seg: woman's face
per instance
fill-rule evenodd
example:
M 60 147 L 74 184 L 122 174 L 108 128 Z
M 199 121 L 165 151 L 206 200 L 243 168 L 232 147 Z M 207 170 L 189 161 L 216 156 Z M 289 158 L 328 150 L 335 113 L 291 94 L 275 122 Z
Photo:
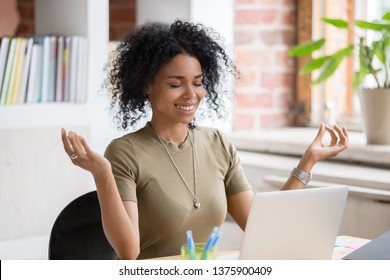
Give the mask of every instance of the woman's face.
M 153 121 L 164 122 L 165 125 L 170 124 L 174 125 L 179 123 L 183 124 L 187 124 L 191 122 L 199 105 L 205 94 L 202 79 L 202 70 L 199 61 L 195 58 L 186 54 L 178 54 L 158 71 L 149 86 L 147 93 L 152 106 L 153 116 Z

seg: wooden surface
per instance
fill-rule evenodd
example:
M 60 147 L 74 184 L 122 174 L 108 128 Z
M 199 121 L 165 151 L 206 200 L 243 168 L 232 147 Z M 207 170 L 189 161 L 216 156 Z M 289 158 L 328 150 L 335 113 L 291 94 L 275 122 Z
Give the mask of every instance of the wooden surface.
M 299 57 L 295 60 L 297 61 L 296 68 L 296 83 L 295 87 L 296 95 L 296 105 L 298 111 L 303 110 L 295 121 L 295 125 L 301 125 L 305 124 L 309 121 L 310 117 L 311 107 L 311 74 L 303 75 L 303 76 L 299 74 L 299 69 L 310 60 L 310 56 L 305 56 L 303 57 Z M 296 43 L 301 44 L 312 40 L 312 0 L 303 0 L 301 1 L 297 1 L 297 28 L 296 35 L 297 33 Z

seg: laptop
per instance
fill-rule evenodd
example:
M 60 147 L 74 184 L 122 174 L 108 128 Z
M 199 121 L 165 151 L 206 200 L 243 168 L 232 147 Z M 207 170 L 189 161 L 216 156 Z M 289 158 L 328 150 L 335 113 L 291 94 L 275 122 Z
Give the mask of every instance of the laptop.
M 389 230 L 369 242 L 346 256 L 342 259 L 349 260 L 390 260 L 390 230 Z
M 333 186 L 329 187 L 311 188 L 306 189 L 255 193 L 249 214 L 241 248 L 238 258 L 242 260 L 266 259 L 271 260 L 296 260 L 331 259 L 335 243 L 343 215 L 349 188 L 345 186 Z

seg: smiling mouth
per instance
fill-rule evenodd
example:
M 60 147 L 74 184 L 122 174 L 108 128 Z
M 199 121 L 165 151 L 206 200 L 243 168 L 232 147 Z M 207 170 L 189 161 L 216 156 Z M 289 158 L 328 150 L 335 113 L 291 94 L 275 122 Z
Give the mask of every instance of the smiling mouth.
M 195 105 L 189 105 L 183 106 L 185 105 L 180 105 L 176 104 L 175 106 L 179 109 L 185 111 L 190 111 L 194 109 L 195 107 Z

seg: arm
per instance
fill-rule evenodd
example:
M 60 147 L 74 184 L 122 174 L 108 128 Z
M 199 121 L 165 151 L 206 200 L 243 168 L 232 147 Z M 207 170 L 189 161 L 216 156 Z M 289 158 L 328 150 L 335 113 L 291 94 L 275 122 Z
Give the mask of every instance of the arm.
M 124 259 L 136 259 L 140 250 L 139 242 L 140 243 L 138 223 L 138 209 L 136 203 L 131 201 L 122 201 L 119 194 L 111 169 L 111 165 L 107 159 L 90 149 L 84 138 L 70 131 L 68 136 L 66 132 L 63 128 L 62 133 L 62 139 L 65 151 L 71 159 L 74 164 L 90 172 L 93 176 L 96 185 L 102 216 L 102 221 L 105 234 L 112 247 L 113 247 L 119 258 Z
M 340 129 L 336 124 L 333 129 L 323 124 L 322 123 L 316 137 L 306 150 L 297 167 L 308 174 L 314 165 L 319 161 L 335 156 L 348 147 L 348 134 L 345 128 Z M 245 229 L 253 196 L 253 190 L 247 190 L 228 197 L 228 210 L 230 214 L 243 231 Z M 296 177 L 290 176 L 281 189 L 282 190 L 287 190 L 300 189 L 304 187 L 304 184 L 298 179 Z M 330 133 L 331 139 L 329 146 L 325 146 L 321 143 L 326 132 Z
M 243 191 L 230 196 L 229 196 L 227 200 L 228 204 L 228 212 L 244 232 L 250 208 L 253 196 L 253 192 L 251 188 L 250 190 Z

